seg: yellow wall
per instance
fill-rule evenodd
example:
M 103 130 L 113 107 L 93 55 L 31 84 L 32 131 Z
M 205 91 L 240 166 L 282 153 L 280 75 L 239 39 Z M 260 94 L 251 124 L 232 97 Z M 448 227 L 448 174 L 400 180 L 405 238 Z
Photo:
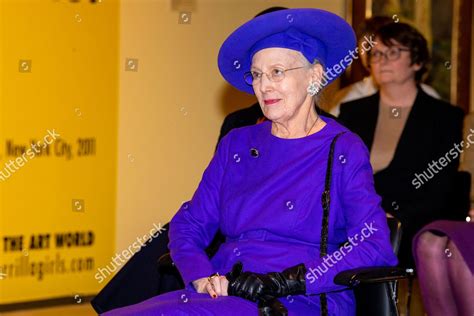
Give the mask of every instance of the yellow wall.
M 0 305 L 12 303 L 61 297 L 71 297 L 96 293 L 102 286 L 94 277 L 96 269 L 109 264 L 115 247 L 116 158 L 117 153 L 119 5 L 118 0 L 110 0 L 99 5 L 84 1 L 2 0 L 0 4 L 0 81 L 0 170 L 2 174 L 0 181 L 1 198 L 0 203 Z M 55 236 L 82 236 L 64 247 Z M 48 146 L 42 141 L 49 131 L 54 131 L 56 139 L 47 138 Z M 83 151 L 86 138 L 96 150 Z M 10 173 L 6 170 L 13 160 L 19 167 L 12 167 Z M 40 141 L 40 147 L 31 147 L 30 143 Z M 9 142 L 19 150 L 7 150 Z
M 124 0 L 121 5 L 120 83 L 117 209 L 117 251 L 126 248 L 136 237 L 150 229 L 153 223 L 165 223 L 169 221 L 182 202 L 191 198 L 205 168 L 211 159 L 217 139 L 220 126 L 225 115 L 239 108 L 246 107 L 254 102 L 254 98 L 231 88 L 221 77 L 217 67 L 217 56 L 220 45 L 234 29 L 257 13 L 271 6 L 302 7 L 320 7 L 344 16 L 345 1 L 288 0 L 284 1 L 252 0 L 198 0 L 194 1 L 134 0 Z M 192 10 L 190 24 L 179 24 L 179 3 L 191 5 L 182 11 Z M 123 71 L 126 58 L 138 58 L 138 72 Z

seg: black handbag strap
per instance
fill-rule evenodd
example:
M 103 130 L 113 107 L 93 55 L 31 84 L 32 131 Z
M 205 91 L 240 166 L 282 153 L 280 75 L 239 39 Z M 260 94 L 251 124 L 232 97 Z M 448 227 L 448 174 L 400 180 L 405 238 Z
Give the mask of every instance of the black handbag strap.
M 328 157 L 326 173 L 324 190 L 321 197 L 323 211 L 322 226 L 321 232 L 320 255 L 320 259 L 327 255 L 328 233 L 329 216 L 330 204 L 330 192 L 333 162 L 334 150 L 337 139 L 346 132 L 341 132 L 334 137 L 330 145 L 330 149 Z M 328 314 L 327 298 L 325 293 L 320 294 L 321 316 L 327 316 Z

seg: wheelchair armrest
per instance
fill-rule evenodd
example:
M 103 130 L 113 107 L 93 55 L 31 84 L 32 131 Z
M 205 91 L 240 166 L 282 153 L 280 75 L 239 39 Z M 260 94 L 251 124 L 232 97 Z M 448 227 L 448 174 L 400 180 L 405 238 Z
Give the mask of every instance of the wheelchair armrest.
M 167 271 L 176 269 L 175 265 L 171 257 L 169 252 L 168 252 L 159 257 L 158 262 L 158 269 L 161 271 Z
M 397 280 L 406 278 L 410 275 L 406 270 L 398 267 L 365 267 L 343 271 L 337 274 L 334 279 L 334 283 L 339 285 L 343 285 L 351 287 L 356 286 L 359 284 L 366 284 L 383 283 Z

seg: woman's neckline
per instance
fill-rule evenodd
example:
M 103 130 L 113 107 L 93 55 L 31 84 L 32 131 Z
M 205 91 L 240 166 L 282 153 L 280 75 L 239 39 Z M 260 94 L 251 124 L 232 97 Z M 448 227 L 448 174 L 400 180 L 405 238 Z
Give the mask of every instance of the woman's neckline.
M 267 124 L 266 128 L 265 129 L 266 134 L 267 134 L 273 139 L 284 142 L 297 142 L 309 140 L 320 137 L 328 129 L 327 127 L 331 120 L 330 118 L 324 117 L 320 115 L 320 120 L 321 120 L 326 123 L 320 130 L 312 134 L 306 136 L 295 138 L 285 138 L 279 137 L 273 134 L 272 133 L 271 128 L 272 130 L 272 121 L 268 120 L 261 124 Z

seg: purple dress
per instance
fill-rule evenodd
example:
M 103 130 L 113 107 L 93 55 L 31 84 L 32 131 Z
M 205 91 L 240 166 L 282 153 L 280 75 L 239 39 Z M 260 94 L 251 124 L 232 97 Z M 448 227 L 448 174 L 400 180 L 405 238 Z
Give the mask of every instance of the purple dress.
M 381 209 L 381 199 L 375 192 L 368 151 L 360 138 L 333 120 L 323 117 L 327 125 L 317 133 L 297 139 L 282 139 L 271 134 L 271 122 L 267 121 L 256 125 L 235 129 L 222 139 L 216 153 L 205 171 L 197 190 L 190 201 L 183 204 L 171 222 L 169 235 L 171 255 L 185 282 L 186 289 L 163 294 L 134 305 L 114 310 L 104 315 L 258 315 L 257 304 L 237 297 L 220 297 L 213 299 L 207 294 L 198 294 L 191 285 L 192 281 L 218 272 L 222 275 L 228 272 L 237 261 L 242 261 L 245 270 L 263 273 L 277 271 L 302 263 L 307 267 L 306 294 L 285 297 L 280 299 L 291 315 L 320 315 L 319 294 L 327 291 L 329 315 L 355 315 L 355 301 L 352 291 L 333 283 L 333 278 L 338 272 L 359 267 L 369 266 L 396 265 L 397 261 L 390 244 L 385 212 Z M 328 257 L 319 258 L 319 251 L 322 217 L 321 195 L 323 191 L 325 175 L 330 144 L 335 135 L 346 131 L 336 142 L 331 189 L 331 208 L 329 218 Z M 227 238 L 213 258 L 209 260 L 204 250 L 219 228 Z

